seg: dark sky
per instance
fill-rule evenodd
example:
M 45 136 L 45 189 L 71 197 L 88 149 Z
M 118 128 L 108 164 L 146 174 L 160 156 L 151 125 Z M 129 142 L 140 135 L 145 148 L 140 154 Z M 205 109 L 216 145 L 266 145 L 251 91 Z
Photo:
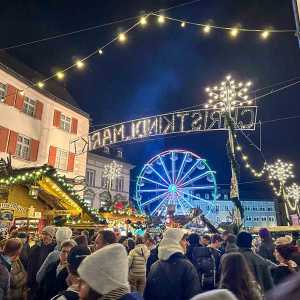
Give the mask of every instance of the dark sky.
M 91 58 L 83 72 L 72 71 L 67 74 L 66 85 L 82 109 L 91 114 L 93 125 L 124 121 L 134 118 L 172 111 L 205 102 L 206 98 L 204 87 L 220 82 L 227 73 L 231 73 L 239 80 L 252 80 L 254 84 L 253 89 L 259 89 L 300 75 L 300 51 L 296 38 L 291 34 L 273 34 L 268 41 L 263 41 L 254 33 L 242 33 L 236 41 L 231 39 L 222 31 L 215 31 L 207 37 L 203 36 L 197 27 L 189 26 L 183 30 L 177 23 L 168 22 L 163 27 L 157 26 L 155 19 L 150 19 L 150 24 L 144 29 L 139 28 L 130 34 L 128 43 L 121 45 L 116 44 L 106 49 L 105 55 Z M 124 18 L 138 15 L 144 11 L 156 10 L 185 2 L 186 1 L 150 0 L 106 0 L 90 1 L 53 0 L 35 1 L 11 0 L 2 2 L 0 15 L 1 31 L 0 48 L 53 35 L 59 34 Z M 279 29 L 291 29 L 295 27 L 291 0 L 203 0 L 191 5 L 170 10 L 167 15 L 192 21 L 205 23 L 210 20 L 219 25 L 232 26 L 238 24 L 251 28 L 264 28 L 270 26 Z M 71 64 L 76 57 L 83 57 L 109 41 L 118 32 L 131 26 L 135 21 L 131 21 L 33 45 L 10 50 L 8 52 L 47 76 L 58 69 Z M 179 136 L 136 143 L 124 146 L 126 159 L 136 165 L 136 173 L 148 159 L 164 150 L 177 147 L 191 150 L 208 159 L 210 166 L 217 171 L 217 183 L 229 183 L 229 166 L 227 162 L 225 149 L 226 133 L 222 132 Z M 299 119 L 265 124 L 262 129 L 263 152 L 266 158 L 271 161 L 279 157 L 294 162 L 297 168 L 300 164 Z M 299 92 L 300 86 L 296 86 L 279 93 L 263 98 L 259 103 L 259 119 L 263 121 L 295 115 L 300 115 Z M 262 160 L 258 151 L 242 140 L 256 168 L 262 167 Z M 268 194 L 270 190 L 266 184 L 248 184 L 241 188 L 248 193 L 261 190 Z M 242 170 L 240 182 L 254 179 Z M 258 143 L 258 131 L 250 136 Z

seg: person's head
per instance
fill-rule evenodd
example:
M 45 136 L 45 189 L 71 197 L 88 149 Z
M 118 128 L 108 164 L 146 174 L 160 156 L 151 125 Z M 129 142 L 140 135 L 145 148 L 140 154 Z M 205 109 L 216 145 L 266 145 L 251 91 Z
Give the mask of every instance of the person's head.
M 275 244 L 276 246 L 283 245 L 292 244 L 293 240 L 291 236 L 287 235 L 280 237 L 276 239 Z
M 169 257 L 175 253 L 180 253 L 184 254 L 186 252 L 187 244 L 187 240 L 186 240 L 188 236 L 184 230 L 183 229 L 175 228 L 169 228 L 164 232 L 162 240 L 160 242 L 158 249 L 158 255 L 159 259 L 163 260 L 167 260 Z
M 127 237 L 129 238 L 133 238 L 133 236 L 132 232 L 128 232 Z
M 60 263 L 61 265 L 65 265 L 67 263 L 67 259 L 70 252 L 73 247 L 76 246 L 76 242 L 73 240 L 64 240 L 66 241 L 62 242 L 61 247 L 59 258 L 60 258 Z
M 51 244 L 53 242 L 53 238 L 55 237 L 56 228 L 53 226 L 52 225 L 44 227 L 41 233 L 41 239 L 44 244 L 47 245 Z
M 222 233 L 222 239 L 225 241 L 227 241 L 228 237 L 230 233 L 228 230 L 224 230 Z
M 293 244 L 282 244 L 280 245 L 276 245 L 275 250 L 275 256 L 276 260 L 280 263 L 286 262 L 292 259 L 295 252 L 297 252 L 297 247 L 292 245 Z
M 29 237 L 27 233 L 25 232 L 18 232 L 17 237 L 18 238 L 22 241 L 23 245 L 28 241 Z
M 86 236 L 84 235 L 80 235 L 78 236 L 74 239 L 76 242 L 78 246 L 88 247 L 88 240 Z
M 211 291 L 210 291 L 198 294 L 199 295 L 194 296 L 191 300 L 238 300 L 231 292 L 225 289 L 216 289 Z
M 86 300 L 98 299 L 102 296 L 108 296 L 112 294 L 112 292 L 121 289 L 129 292 L 128 271 L 128 262 L 127 253 L 124 247 L 118 243 L 114 243 L 105 247 L 104 247 L 85 258 L 80 265 L 78 271 L 81 281 L 79 299 Z
M 201 244 L 204 246 L 208 246 L 210 243 L 210 236 L 206 234 L 202 236 L 201 239 Z
M 272 241 L 272 237 L 271 234 L 267 228 L 261 228 L 259 231 L 259 236 L 263 242 L 264 241 L 267 242 Z
M 72 236 L 72 230 L 70 228 L 66 227 L 59 227 L 56 232 L 55 236 L 58 247 L 61 247 L 62 243 L 67 240 L 70 240 Z
M 135 245 L 137 245 L 144 244 L 144 240 L 142 236 L 137 236 L 135 240 Z
M 155 240 L 153 238 L 149 237 L 145 240 L 145 245 L 146 245 L 148 249 L 152 249 L 155 245 Z
M 189 235 L 187 239 L 188 242 L 190 246 L 198 246 L 199 244 L 200 237 L 199 236 L 197 233 L 193 233 Z
M 220 235 L 219 234 L 215 234 L 211 237 L 211 241 L 210 246 L 216 249 L 219 249 L 221 247 L 222 243 L 222 239 Z
M 67 261 L 68 277 L 68 281 L 72 284 L 76 282 L 78 282 L 79 276 L 77 271 L 80 264 L 83 260 L 86 257 L 91 254 L 90 250 L 86 247 L 82 246 L 74 246 L 71 250 L 68 256 Z
M 253 239 L 251 234 L 245 231 L 241 231 L 237 236 L 237 242 L 236 242 L 238 247 L 241 248 L 247 249 L 251 249 L 252 245 L 252 239 Z
M 105 231 L 100 231 L 97 236 L 95 240 L 95 249 L 98 250 L 104 247 L 105 246 L 112 244 L 117 242 L 116 236 L 115 236 L 114 232 L 107 230 L 103 230 Z
M 227 243 L 232 244 L 236 244 L 236 235 L 232 234 L 228 234 L 227 239 Z
M 219 287 L 221 288 L 225 288 L 233 292 L 238 299 L 254 299 L 250 297 L 252 289 L 250 285 L 254 282 L 254 278 L 244 257 L 241 253 L 235 252 L 237 253 L 231 253 L 223 255 L 221 261 L 221 277 Z
M 22 242 L 20 239 L 16 238 L 11 238 L 7 240 L 6 241 L 3 248 L 3 253 L 6 257 L 7 256 L 13 261 L 18 258 L 21 252 L 22 248 Z

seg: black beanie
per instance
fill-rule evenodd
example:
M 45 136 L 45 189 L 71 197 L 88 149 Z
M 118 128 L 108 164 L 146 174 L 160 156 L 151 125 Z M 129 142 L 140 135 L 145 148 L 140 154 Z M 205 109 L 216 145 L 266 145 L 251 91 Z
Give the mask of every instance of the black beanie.
M 85 257 L 91 254 L 91 252 L 88 247 L 82 246 L 76 246 L 72 248 L 68 256 L 67 260 L 69 265 L 68 266 L 71 273 L 76 274 L 77 274 L 77 270 L 80 264 Z
M 236 243 L 239 248 L 251 248 L 252 246 L 252 235 L 250 233 L 243 231 L 237 235 L 237 239 Z

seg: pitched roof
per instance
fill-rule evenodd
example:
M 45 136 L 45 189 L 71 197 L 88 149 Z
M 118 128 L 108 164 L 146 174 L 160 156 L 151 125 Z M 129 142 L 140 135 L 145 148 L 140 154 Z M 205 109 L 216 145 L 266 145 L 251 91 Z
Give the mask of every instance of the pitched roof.
M 46 77 L 17 59 L 4 51 L 0 51 L 0 68 L 18 79 L 23 82 L 27 85 L 55 101 L 83 115 L 88 118 L 89 116 L 86 112 L 82 111 L 74 99 L 65 87 L 59 84 L 55 80 L 49 79 L 44 89 L 39 89 L 33 85 L 35 83 L 42 80 L 46 78 Z

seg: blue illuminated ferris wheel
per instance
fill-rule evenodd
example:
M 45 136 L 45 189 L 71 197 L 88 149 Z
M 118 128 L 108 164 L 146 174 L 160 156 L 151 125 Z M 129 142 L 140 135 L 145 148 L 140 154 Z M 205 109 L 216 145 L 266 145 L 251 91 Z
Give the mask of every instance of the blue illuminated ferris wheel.
M 166 216 L 171 210 L 174 215 L 186 215 L 190 213 L 191 209 L 199 207 L 206 216 L 214 209 L 217 192 L 217 186 L 215 176 L 215 172 L 211 170 L 205 159 L 203 159 L 194 153 L 183 150 L 176 149 L 163 152 L 157 155 L 147 162 L 142 169 L 137 179 L 136 188 L 136 200 L 141 212 L 154 216 Z

